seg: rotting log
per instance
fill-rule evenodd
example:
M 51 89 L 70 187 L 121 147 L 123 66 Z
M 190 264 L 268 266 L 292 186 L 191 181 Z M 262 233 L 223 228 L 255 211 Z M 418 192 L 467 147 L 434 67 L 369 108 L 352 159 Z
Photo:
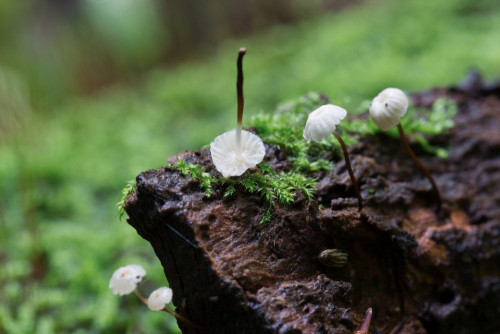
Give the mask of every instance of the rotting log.
M 455 99 L 459 109 L 452 129 L 431 139 L 432 144 L 450 146 L 448 158 L 443 160 L 425 152 L 417 145 L 411 146 L 433 176 L 442 194 L 443 206 L 439 215 L 434 210 L 432 189 L 407 156 L 398 141 L 380 134 L 361 138 L 350 150 L 355 173 L 362 191 L 365 209 L 358 214 L 356 199 L 344 164 L 339 158 L 332 172 L 321 175 L 314 200 L 309 202 L 300 194 L 290 207 L 276 207 L 269 223 L 258 224 L 266 208 L 258 196 L 238 192 L 230 198 L 223 199 L 223 189 L 216 188 L 211 199 L 205 198 L 198 183 L 170 168 L 146 171 L 137 177 L 137 189 L 127 199 L 125 209 L 129 216 L 128 223 L 153 246 L 174 292 L 174 303 L 179 313 L 204 327 L 200 330 L 178 323 L 184 333 L 352 333 L 360 324 L 367 308 L 373 308 L 370 333 L 492 333 L 500 331 L 500 83 L 486 84 L 473 72 L 460 86 L 433 89 L 411 95 L 414 105 L 428 109 L 439 96 Z M 171 158 L 170 163 L 181 157 L 188 162 L 206 166 L 208 172 L 214 173 L 208 149 L 197 152 L 187 152 Z M 328 266 L 317 257 L 325 249 L 340 249 L 349 255 L 344 267 Z M 273 166 L 283 165 L 284 153 L 267 145 L 266 161 Z

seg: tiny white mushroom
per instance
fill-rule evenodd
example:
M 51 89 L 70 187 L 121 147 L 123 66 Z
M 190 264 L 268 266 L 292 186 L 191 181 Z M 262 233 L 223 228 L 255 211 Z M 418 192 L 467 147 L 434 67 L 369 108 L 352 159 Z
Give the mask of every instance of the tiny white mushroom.
M 111 278 L 109 283 L 109 287 L 113 294 L 121 296 L 133 292 L 146 274 L 146 272 L 142 266 L 133 264 L 121 267 L 114 272 Z
M 241 48 L 238 53 L 237 64 L 237 126 L 236 130 L 229 131 L 217 136 L 211 144 L 210 149 L 212 160 L 217 170 L 225 177 L 236 176 L 240 176 L 249 168 L 255 167 L 258 163 L 262 162 L 265 155 L 265 148 L 261 139 L 256 135 L 242 129 L 243 108 L 244 104 L 243 93 L 243 78 L 242 61 L 247 49 Z
M 337 123 L 338 125 L 341 120 L 345 118 L 347 113 L 346 110 L 338 106 L 328 104 L 320 107 L 309 114 L 303 133 L 303 137 L 309 142 L 312 140 L 316 141 L 320 141 L 332 134 L 336 137 L 340 144 L 343 152 L 346 165 L 353 187 L 355 193 L 358 200 L 358 211 L 362 211 L 362 199 L 358 185 L 352 169 L 346 145 L 340 136 L 335 132 Z
M 336 126 L 341 120 L 345 118 L 347 113 L 345 109 L 331 104 L 327 104 L 320 107 L 309 114 L 303 134 L 303 137 L 309 142 L 312 140 L 316 141 L 320 141 L 334 133 Z
M 154 311 L 159 311 L 165 308 L 166 305 L 172 300 L 173 294 L 172 290 L 170 288 L 166 287 L 162 287 L 157 289 L 152 292 L 151 293 L 147 300 L 147 304 L 148 308 Z
M 232 176 L 240 176 L 249 168 L 255 167 L 259 163 L 262 161 L 265 155 L 265 148 L 261 139 L 252 133 L 241 129 L 241 139 L 240 146 L 237 145 L 237 130 L 231 130 L 215 138 L 210 147 L 211 156 L 215 166 L 220 173 L 225 177 Z
M 386 88 L 373 99 L 369 109 L 370 114 L 373 120 L 383 131 L 387 131 L 398 125 L 401 119 L 406 113 L 409 104 L 407 96 L 402 90 L 395 88 Z
M 436 204 L 436 211 L 439 212 L 441 207 L 441 196 L 438 188 L 434 180 L 429 172 L 417 157 L 409 145 L 407 139 L 400 121 L 407 111 L 409 102 L 407 97 L 402 90 L 395 88 L 386 88 L 374 98 L 369 108 L 369 112 L 373 120 L 383 131 L 387 131 L 397 126 L 401 141 L 405 150 L 415 164 L 430 182 L 435 196 Z

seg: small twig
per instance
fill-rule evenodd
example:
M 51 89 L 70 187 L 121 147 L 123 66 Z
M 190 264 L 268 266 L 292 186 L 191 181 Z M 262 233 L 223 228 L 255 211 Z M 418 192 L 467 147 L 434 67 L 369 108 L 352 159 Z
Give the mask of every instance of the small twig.
M 350 163 L 350 160 L 346 145 L 345 144 L 341 137 L 335 131 L 334 133 L 335 137 L 336 137 L 340 144 L 343 152 L 346 165 L 347 168 L 351 179 L 356 196 L 358 200 L 358 211 L 362 211 L 362 199 L 359 188 Z
M 372 316 L 372 308 L 368 308 L 368 309 L 365 314 L 364 319 L 360 326 L 359 327 L 354 333 L 355 334 L 367 334 L 369 330 L 371 320 Z
M 431 183 L 435 195 L 436 203 L 436 212 L 439 212 L 441 207 L 441 198 L 440 193 L 434 180 L 427 169 L 424 166 L 418 159 L 409 145 L 402 127 L 400 123 L 397 126 L 402 143 L 404 148 L 408 154 L 415 164 Z

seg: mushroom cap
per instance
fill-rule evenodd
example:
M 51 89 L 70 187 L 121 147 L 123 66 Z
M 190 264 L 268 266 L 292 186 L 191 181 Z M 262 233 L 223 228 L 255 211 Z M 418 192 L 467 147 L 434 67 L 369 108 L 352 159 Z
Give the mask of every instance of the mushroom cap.
M 109 283 L 109 287 L 113 294 L 121 296 L 124 295 L 129 294 L 135 290 L 137 286 L 142 280 L 143 276 L 145 276 L 146 272 L 142 266 L 134 264 L 131 264 L 126 266 L 118 268 L 113 274 L 111 278 Z
M 408 98 L 402 90 L 395 88 L 386 88 L 373 99 L 369 109 L 370 114 L 374 122 L 384 131 L 390 130 L 398 124 L 399 124 L 401 119 L 406 113 L 408 106 Z
M 236 137 L 236 130 L 232 130 L 224 133 L 215 138 L 213 142 L 210 145 L 211 156 L 216 169 L 225 177 L 242 175 L 248 168 L 254 167 L 263 160 L 265 153 L 265 148 L 261 139 L 256 135 L 250 132 L 241 129 L 241 147 L 237 148 Z
M 315 141 L 320 141 L 327 137 L 335 131 L 337 124 L 343 119 L 344 119 L 347 113 L 345 109 L 331 104 L 327 104 L 320 107 L 309 114 L 303 133 L 303 136 L 309 143 L 311 139 Z
M 147 305 L 149 309 L 155 311 L 159 311 L 163 309 L 172 299 L 173 295 L 173 293 L 171 289 L 167 287 L 162 287 L 157 289 L 152 292 L 151 293 L 147 300 Z

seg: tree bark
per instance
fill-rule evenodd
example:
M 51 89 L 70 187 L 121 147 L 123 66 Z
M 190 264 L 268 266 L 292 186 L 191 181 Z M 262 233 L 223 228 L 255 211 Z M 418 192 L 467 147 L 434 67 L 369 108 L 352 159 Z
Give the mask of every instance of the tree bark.
M 153 246 L 173 290 L 176 311 L 204 327 L 200 330 L 178 323 L 184 333 L 352 333 L 362 321 L 366 310 L 373 307 L 370 333 L 491 333 L 500 331 L 499 311 L 500 299 L 500 124 L 500 84 L 484 85 L 477 74 L 471 74 L 463 84 L 449 88 L 437 88 L 411 96 L 415 106 L 429 108 L 436 98 L 445 96 L 455 99 L 459 108 L 453 129 L 430 139 L 433 145 L 450 146 L 449 157 L 443 160 L 425 152 L 416 144 L 412 148 L 435 179 L 443 199 L 441 213 L 435 213 L 431 186 L 404 152 L 398 140 L 382 134 L 364 137 L 349 149 L 355 174 L 362 192 L 364 208 L 359 214 L 355 195 L 342 157 L 331 157 L 336 162 L 334 170 L 319 177 L 315 199 L 309 202 L 300 194 L 290 207 L 275 207 L 270 222 L 259 224 L 266 207 L 259 197 L 239 190 L 230 198 L 223 198 L 224 188 L 218 187 L 210 199 L 205 198 L 197 182 L 170 168 L 146 171 L 137 176 L 137 189 L 127 200 L 125 208 L 131 225 Z M 202 165 L 215 175 L 208 149 L 197 152 L 187 152 L 171 158 L 171 162 L 181 157 L 188 162 Z M 326 249 L 337 249 L 349 255 L 345 266 L 317 258 Z M 265 160 L 273 166 L 279 166 L 285 158 L 285 153 L 268 146 Z

